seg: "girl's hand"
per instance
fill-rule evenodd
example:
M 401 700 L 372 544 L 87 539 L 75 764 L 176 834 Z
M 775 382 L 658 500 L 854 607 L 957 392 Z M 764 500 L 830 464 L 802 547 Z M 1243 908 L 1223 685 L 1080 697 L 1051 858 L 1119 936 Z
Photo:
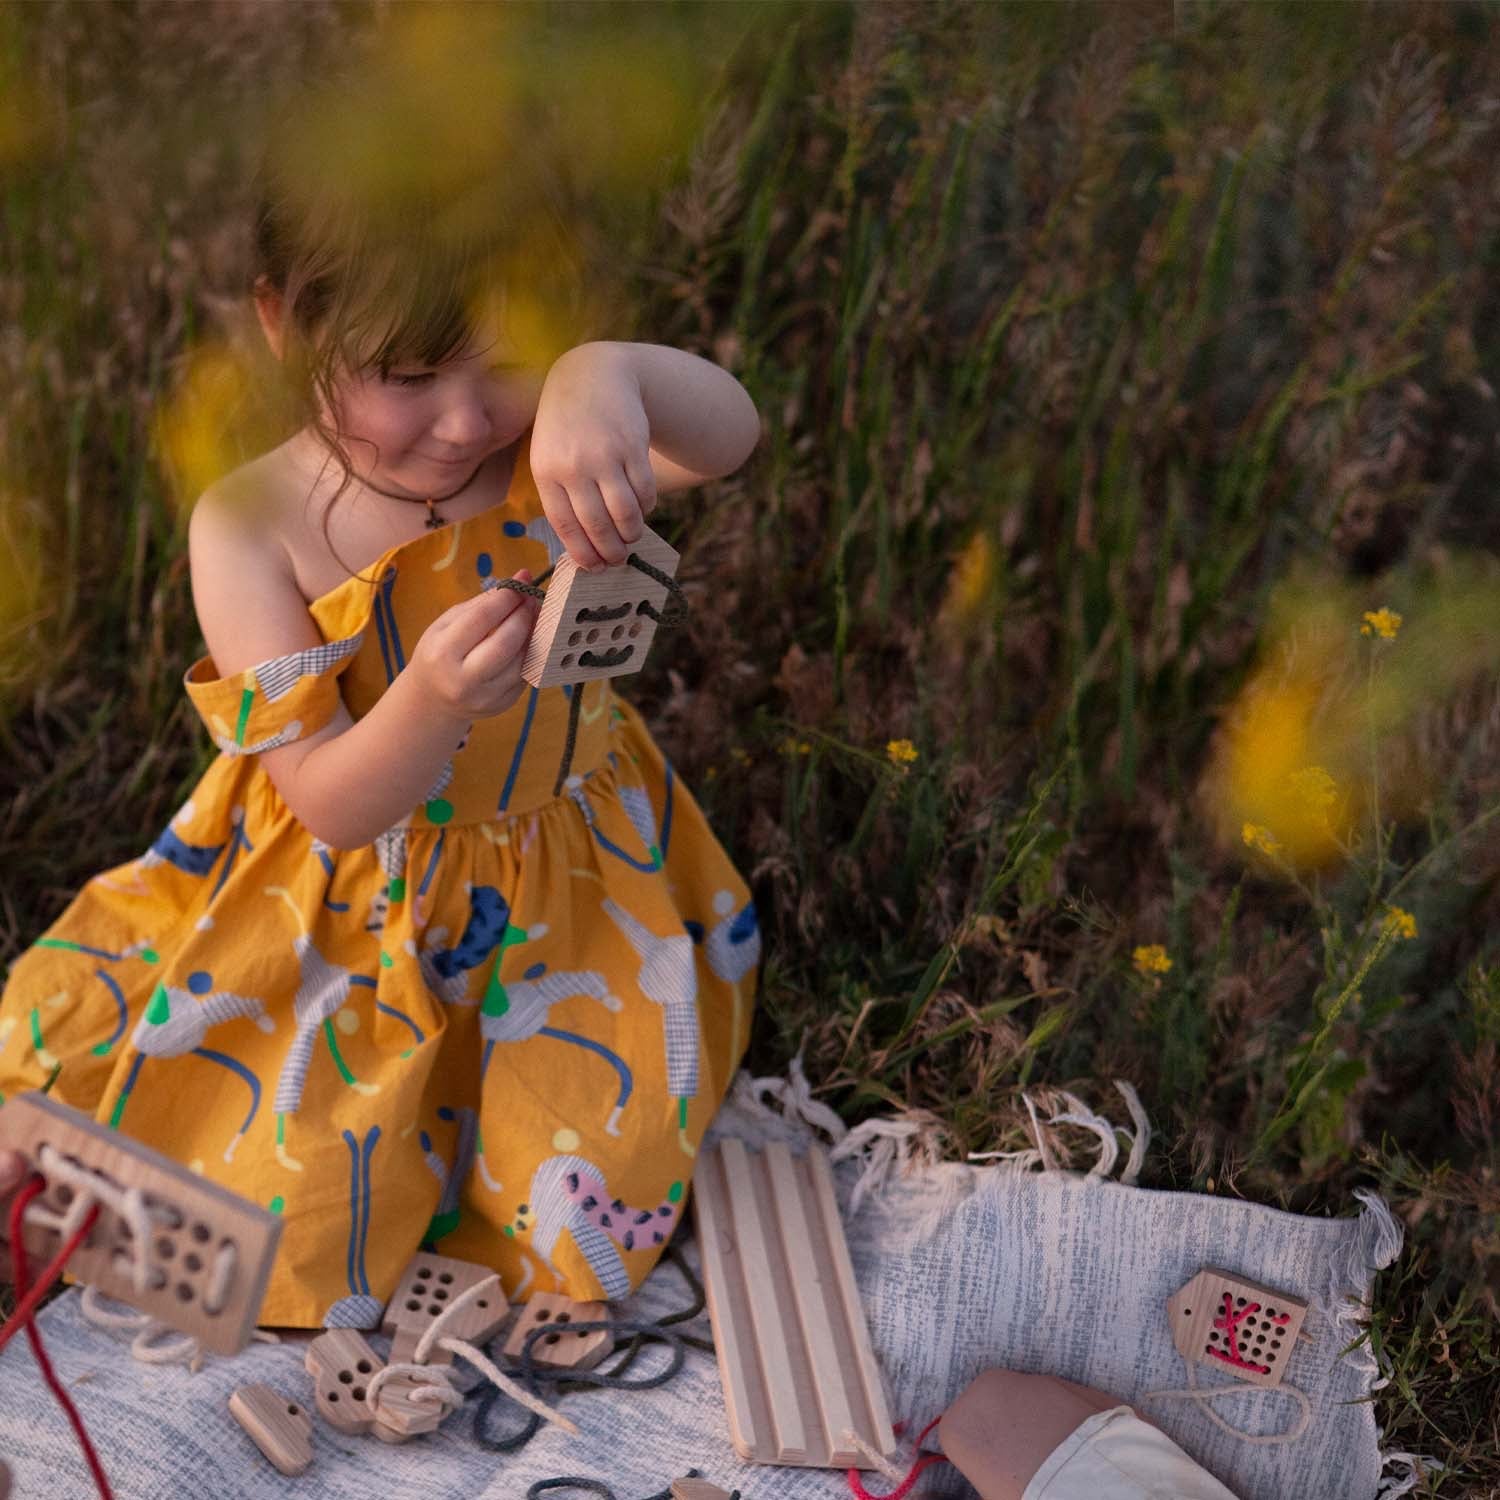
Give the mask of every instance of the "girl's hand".
M 461 723 L 503 712 L 515 703 L 527 686 L 520 669 L 541 604 L 536 598 L 511 589 L 491 588 L 444 611 L 422 633 L 406 667 L 416 674 L 434 705 Z M 513 576 L 520 581 L 531 582 L 531 571 L 522 567 Z
M 548 520 L 578 567 L 592 572 L 623 563 L 658 499 L 649 453 L 649 425 L 636 378 L 621 351 L 602 341 L 571 348 L 551 366 L 540 395 L 530 443 L 529 464 Z

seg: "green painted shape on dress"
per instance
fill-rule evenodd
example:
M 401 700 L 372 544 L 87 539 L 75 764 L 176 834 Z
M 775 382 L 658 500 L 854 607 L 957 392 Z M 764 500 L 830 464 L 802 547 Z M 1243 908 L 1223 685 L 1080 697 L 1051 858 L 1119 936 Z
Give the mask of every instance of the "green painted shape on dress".
M 150 947 L 145 947 L 141 952 L 140 956 L 147 962 L 154 963 L 158 962 L 158 956 L 157 951 Z
M 654 869 L 660 869 L 663 864 L 663 858 L 659 846 L 652 844 L 649 849 Z
M 38 947 L 54 948 L 75 951 L 82 951 L 82 945 L 78 943 L 60 939 L 44 937 L 37 939 L 33 946 Z
M 45 1049 L 40 1024 L 39 1007 L 32 1007 L 30 1018 L 31 1031 L 34 1049 L 39 1053 Z
M 678 1122 L 680 1127 L 685 1128 L 687 1123 L 687 1116 L 688 1100 L 686 1096 L 680 1096 L 678 1100 Z
M 278 1194 L 271 1199 L 268 1205 L 269 1212 L 279 1215 L 284 1211 L 284 1199 L 282 1195 Z
M 382 950 L 379 956 L 380 963 L 382 967 L 389 968 L 393 967 L 394 961 L 389 954 Z
M 515 1230 L 513 1225 L 508 1224 L 503 1227 L 503 1232 L 509 1237 L 514 1238 L 515 1234 Z
M 460 1213 L 457 1208 L 444 1213 L 433 1215 L 424 1238 L 429 1241 L 437 1241 L 450 1234 L 457 1228 L 460 1221 Z
M 506 1014 L 510 1008 L 507 994 L 504 985 L 498 980 L 498 960 L 490 975 L 481 1008 L 482 1016 L 497 1017 Z
M 413 1054 L 415 1048 L 409 1048 L 400 1055 L 403 1060 L 409 1059 Z
M 437 826 L 443 825 L 450 821 L 453 815 L 453 806 L 447 799 L 440 797 L 432 799 L 426 803 L 425 808 L 426 815 L 431 823 Z
M 117 1131 L 127 1098 L 126 1093 L 123 1088 L 114 1105 L 109 1122 L 109 1128 Z
M 285 1118 L 284 1114 L 278 1113 L 276 1119 L 276 1141 L 278 1145 L 284 1145 L 284 1122 Z
M 248 686 L 243 689 L 235 735 L 235 743 L 243 746 L 245 733 L 254 696 L 254 689 Z
M 165 1024 L 170 1018 L 170 1003 L 164 985 L 159 982 L 154 990 L 145 1014 L 145 1019 L 148 1024 L 155 1025 Z
M 396 877 L 389 882 L 387 892 L 389 899 L 394 902 L 398 902 L 404 899 L 406 888 L 406 882 L 404 877 Z
M 107 1041 L 95 1045 L 91 1050 L 92 1055 L 97 1056 L 107 1056 L 111 1049 L 111 1043 Z
M 680 1181 L 674 1181 L 668 1191 L 668 1201 L 674 1204 L 680 1201 L 683 1195 L 684 1189 L 684 1184 Z
M 331 1054 L 341 1075 L 346 1083 L 352 1086 L 355 1082 L 354 1077 L 342 1058 L 337 1043 L 333 1024 L 331 1019 L 325 1019 L 323 1025 Z
M 508 947 L 520 945 L 528 940 L 527 931 L 514 924 L 508 923 L 500 944 L 501 953 Z

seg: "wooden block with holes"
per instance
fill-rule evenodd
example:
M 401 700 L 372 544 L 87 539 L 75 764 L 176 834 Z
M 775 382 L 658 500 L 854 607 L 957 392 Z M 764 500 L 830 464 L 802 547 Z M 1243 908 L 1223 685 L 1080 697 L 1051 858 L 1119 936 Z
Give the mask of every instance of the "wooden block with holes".
M 593 573 L 582 572 L 570 556 L 564 555 L 557 563 L 549 583 L 522 663 L 522 675 L 533 687 L 542 688 L 628 674 L 640 670 L 657 630 L 657 620 L 640 608 L 644 602 L 659 614 L 665 613 L 670 592 L 665 585 L 628 562 Z M 668 577 L 675 577 L 680 554 L 647 526 L 639 539 L 628 550 Z
M 449 1408 L 441 1402 L 413 1400 L 413 1392 L 420 1388 L 421 1382 L 412 1376 L 403 1374 L 394 1377 L 381 1387 L 377 1395 L 375 1419 L 371 1429 L 376 1436 L 389 1443 L 401 1442 L 414 1435 L 434 1430 L 448 1413 Z
M 419 1252 L 409 1263 L 385 1310 L 381 1329 L 392 1337 L 390 1364 L 413 1361 L 420 1338 L 452 1302 L 476 1284 L 496 1274 L 487 1267 L 427 1252 Z M 445 1325 L 444 1335 L 476 1343 L 483 1343 L 499 1329 L 509 1311 L 507 1301 L 497 1281 L 492 1290 L 473 1300 Z M 434 1343 L 426 1353 L 425 1364 L 451 1364 L 452 1352 Z
M 519 1362 L 528 1336 L 533 1329 L 550 1325 L 553 1331 L 531 1341 L 531 1357 L 535 1365 L 551 1369 L 591 1370 L 609 1354 L 613 1346 L 613 1335 L 606 1329 L 578 1331 L 570 1324 L 596 1322 L 609 1316 L 604 1302 L 575 1302 L 559 1294 L 537 1291 L 524 1304 L 504 1346 L 504 1355 Z
M 1257 1385 L 1271 1387 L 1280 1384 L 1307 1311 L 1307 1302 L 1288 1294 L 1278 1292 L 1218 1268 L 1204 1268 L 1168 1300 L 1167 1307 L 1175 1347 L 1191 1363 L 1201 1363 Z
M 287 1399 L 268 1385 L 258 1383 L 240 1387 L 228 1398 L 229 1411 L 271 1463 L 283 1473 L 291 1476 L 300 1475 L 311 1465 L 313 1457 L 311 1444 L 312 1424 L 310 1417 L 298 1403 Z
M 78 1110 L 35 1092 L 17 1095 L 0 1107 L 0 1149 L 15 1149 L 45 1176 L 48 1152 L 113 1189 L 141 1188 L 151 1228 L 149 1243 L 139 1247 L 129 1219 L 102 1205 L 95 1225 L 68 1263 L 67 1275 L 199 1339 L 211 1351 L 228 1356 L 246 1348 L 255 1326 L 281 1231 L 281 1220 L 253 1203 L 197 1175 L 149 1147 L 100 1125 Z M 26 1209 L 25 1246 L 38 1266 L 54 1256 L 77 1221 L 74 1189 L 59 1179 Z M 138 1290 L 134 1273 L 137 1253 L 145 1258 L 146 1288 Z
M 837 1468 L 866 1465 L 866 1456 L 842 1435 L 849 1429 L 883 1456 L 891 1455 L 896 1445 L 836 1202 L 827 1154 L 814 1144 L 803 1157 L 794 1157 L 785 1144 L 773 1143 L 758 1152 L 728 1138 L 701 1154 L 693 1182 L 703 1274 L 733 1445 L 742 1458 L 764 1463 Z
M 373 1375 L 385 1367 L 383 1362 L 359 1332 L 351 1329 L 331 1329 L 312 1340 L 305 1353 L 305 1368 L 315 1379 L 317 1412 L 334 1428 L 350 1435 L 366 1432 L 375 1423 L 375 1416 L 366 1403 L 366 1388 Z
M 671 1500 L 731 1500 L 730 1492 L 702 1479 L 682 1478 L 673 1481 L 671 1487 Z

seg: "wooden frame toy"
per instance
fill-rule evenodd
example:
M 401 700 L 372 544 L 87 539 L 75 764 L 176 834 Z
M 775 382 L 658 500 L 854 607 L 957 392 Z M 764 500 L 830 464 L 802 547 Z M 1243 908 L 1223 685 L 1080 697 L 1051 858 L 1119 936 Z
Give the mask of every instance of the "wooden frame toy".
M 1218 1268 L 1206 1267 L 1166 1301 L 1174 1345 L 1189 1363 L 1203 1363 L 1264 1388 L 1280 1384 L 1309 1307 L 1302 1299 L 1265 1287 Z
M 762 1463 L 839 1468 L 866 1466 L 869 1458 L 843 1435 L 850 1430 L 885 1458 L 895 1450 L 896 1441 L 853 1272 L 826 1152 L 812 1143 L 803 1157 L 793 1157 L 785 1143 L 771 1143 L 756 1153 L 734 1138 L 701 1152 L 693 1183 L 704 1281 L 733 1445 L 742 1458 Z
M 43 1094 L 32 1092 L 13 1097 L 0 1108 L 0 1147 L 18 1151 L 49 1183 L 27 1208 L 24 1224 L 26 1250 L 41 1265 L 53 1257 L 96 1202 L 100 1208 L 98 1220 L 67 1263 L 66 1275 L 198 1339 L 210 1351 L 229 1356 L 247 1347 L 253 1333 L 282 1229 L 281 1219 L 238 1195 L 195 1174 L 160 1153 Z M 143 1227 L 150 1231 L 142 1244 L 137 1231 Z
M 535 688 L 581 683 L 640 671 L 654 638 L 659 621 L 645 610 L 647 604 L 660 615 L 666 606 L 670 592 L 664 584 L 628 562 L 593 573 L 582 572 L 571 556 L 564 554 L 555 566 L 522 662 L 522 676 Z M 630 548 L 630 552 L 669 577 L 674 577 L 681 555 L 648 526 Z

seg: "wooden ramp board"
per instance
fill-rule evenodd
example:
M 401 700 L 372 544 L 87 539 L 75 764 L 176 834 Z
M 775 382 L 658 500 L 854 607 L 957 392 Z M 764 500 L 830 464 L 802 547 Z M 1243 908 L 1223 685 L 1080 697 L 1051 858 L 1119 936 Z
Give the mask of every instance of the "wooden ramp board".
M 885 1458 L 896 1445 L 839 1214 L 827 1154 L 815 1144 L 800 1158 L 779 1142 L 753 1152 L 741 1141 L 728 1139 L 702 1151 L 692 1179 L 703 1274 L 733 1445 L 742 1459 L 784 1465 L 838 1468 L 869 1466 L 867 1458 L 842 1435 L 849 1428 Z
M 67 1264 L 67 1275 L 193 1336 L 212 1352 L 231 1356 L 247 1346 L 256 1322 L 283 1225 L 279 1217 L 148 1147 L 37 1091 L 14 1096 L 0 1108 L 0 1147 L 16 1150 L 45 1175 L 44 1147 L 50 1147 L 72 1172 L 86 1174 L 109 1190 L 142 1189 L 152 1243 L 137 1248 L 128 1219 L 101 1205 L 99 1218 Z M 58 1179 L 28 1207 L 24 1223 L 25 1247 L 37 1270 L 62 1247 L 76 1188 Z M 133 1276 L 136 1255 L 144 1255 L 148 1289 L 138 1293 Z M 0 1227 L 0 1240 L 8 1233 L 8 1224 Z

